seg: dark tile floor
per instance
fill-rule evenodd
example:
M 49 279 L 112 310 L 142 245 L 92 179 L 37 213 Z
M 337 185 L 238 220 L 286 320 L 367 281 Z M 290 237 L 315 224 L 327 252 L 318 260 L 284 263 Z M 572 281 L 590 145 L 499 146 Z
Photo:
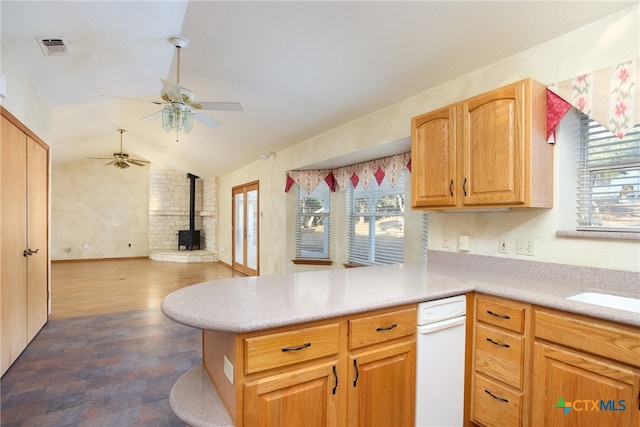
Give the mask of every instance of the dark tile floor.
M 171 411 L 168 399 L 171 388 L 179 377 L 201 361 L 201 331 L 174 323 L 168 319 L 156 308 L 106 315 L 50 320 L 47 324 L 0 381 L 1 395 L 0 426 L 4 427 L 25 426 L 185 426 Z

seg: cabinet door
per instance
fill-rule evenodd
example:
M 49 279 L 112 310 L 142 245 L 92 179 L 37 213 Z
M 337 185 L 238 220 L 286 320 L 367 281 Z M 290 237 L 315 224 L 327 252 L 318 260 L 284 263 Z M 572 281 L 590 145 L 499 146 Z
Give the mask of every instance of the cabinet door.
M 0 159 L 1 183 L 0 204 L 1 230 L 0 298 L 1 336 L 0 342 L 1 374 L 5 372 L 27 345 L 27 290 L 26 286 L 27 276 L 27 259 L 23 254 L 27 240 L 26 231 L 27 204 L 25 183 L 26 179 L 26 137 L 24 133 L 3 116 L 1 122 L 1 150 Z
M 456 162 L 456 109 L 454 105 L 425 115 L 412 119 L 412 207 L 438 207 L 455 206 L 456 202 Z
M 638 415 L 640 385 L 640 372 L 627 367 L 569 350 L 535 342 L 534 352 L 533 403 L 531 425 L 566 426 L 617 426 L 637 426 L 640 421 Z
M 388 346 L 382 348 L 363 352 L 350 356 L 348 388 L 348 426 L 414 426 L 415 384 L 415 340 Z
M 463 128 L 462 147 L 462 181 L 461 186 L 463 205 L 486 205 L 521 204 L 525 202 L 525 165 L 524 106 L 525 88 L 524 83 L 517 83 L 471 99 L 464 102 L 462 108 L 462 124 Z
M 45 324 L 47 320 L 48 310 L 48 210 L 48 151 L 42 146 L 32 139 L 27 137 L 27 204 L 28 208 L 27 221 L 27 248 L 37 252 L 28 257 L 27 290 L 27 319 L 28 339 L 29 343 Z
M 337 362 L 319 364 L 305 368 L 263 378 L 246 383 L 244 387 L 244 426 L 334 426 L 339 425 L 338 412 L 338 379 Z

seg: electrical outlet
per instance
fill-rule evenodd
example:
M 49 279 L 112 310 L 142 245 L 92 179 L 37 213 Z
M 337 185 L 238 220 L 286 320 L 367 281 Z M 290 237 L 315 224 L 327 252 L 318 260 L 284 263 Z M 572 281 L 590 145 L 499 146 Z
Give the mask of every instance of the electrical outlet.
M 461 251 L 466 252 L 470 250 L 470 240 L 468 235 L 461 235 L 459 236 L 458 247 L 459 251 Z
M 223 371 L 226 377 L 231 384 L 235 383 L 233 379 L 234 375 L 234 369 L 233 365 L 227 357 L 228 356 L 224 355 L 223 367 Z
M 527 239 L 517 239 L 517 244 L 516 253 L 519 255 L 533 256 L 534 254 L 534 245 L 533 240 Z
M 499 241 L 499 253 L 508 254 L 509 254 L 509 240 L 506 238 L 500 238 Z
M 449 248 L 450 236 L 447 234 L 443 234 L 442 236 L 441 243 L 441 247 L 444 248 Z

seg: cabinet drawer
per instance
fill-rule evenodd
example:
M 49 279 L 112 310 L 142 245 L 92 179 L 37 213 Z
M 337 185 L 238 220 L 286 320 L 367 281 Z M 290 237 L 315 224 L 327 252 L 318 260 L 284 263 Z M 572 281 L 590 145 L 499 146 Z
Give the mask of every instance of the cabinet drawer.
M 415 334 L 417 329 L 417 311 L 415 307 L 409 309 L 403 310 L 360 318 L 349 321 L 349 349 L 353 349 L 394 339 Z
M 523 376 L 524 352 L 524 338 L 520 336 L 493 328 L 478 324 L 476 330 L 475 369 L 493 378 L 500 380 L 517 388 L 522 390 Z
M 475 382 L 473 400 L 472 417 L 473 421 L 486 426 L 517 426 L 521 425 L 522 415 L 522 393 L 516 392 L 508 388 L 479 375 L 475 375 Z
M 635 366 L 640 368 L 640 335 L 638 328 L 566 313 L 540 309 L 536 309 L 534 313 L 534 330 L 536 339 L 543 339 L 569 347 L 615 360 Z
M 245 352 L 245 373 L 249 374 L 274 368 L 293 364 L 335 354 L 339 352 L 339 323 L 326 325 L 255 337 L 245 338 L 244 342 Z
M 478 295 L 476 309 L 476 319 L 480 321 L 501 327 L 519 333 L 523 333 L 524 327 L 525 307 L 514 302 L 499 300 Z

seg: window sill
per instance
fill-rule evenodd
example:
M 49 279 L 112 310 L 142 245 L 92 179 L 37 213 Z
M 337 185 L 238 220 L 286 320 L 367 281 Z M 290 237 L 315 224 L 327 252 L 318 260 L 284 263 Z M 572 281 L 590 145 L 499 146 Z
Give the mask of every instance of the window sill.
M 640 233 L 626 232 L 617 232 L 595 231 L 560 231 L 556 231 L 556 237 L 561 238 L 591 239 L 616 240 L 625 240 L 640 241 Z
M 331 265 L 332 261 L 331 260 L 321 259 L 293 259 L 292 262 L 297 265 Z
M 365 264 L 351 263 L 345 263 L 342 265 L 346 268 L 352 268 L 365 267 L 370 266 Z

